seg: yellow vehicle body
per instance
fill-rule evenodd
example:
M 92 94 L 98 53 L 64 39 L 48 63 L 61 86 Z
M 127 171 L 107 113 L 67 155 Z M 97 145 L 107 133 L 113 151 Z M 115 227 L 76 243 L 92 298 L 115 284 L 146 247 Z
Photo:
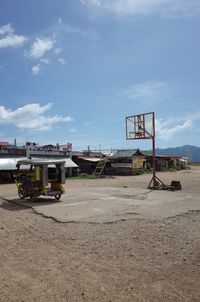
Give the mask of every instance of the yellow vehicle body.
M 17 168 L 17 172 L 15 176 L 16 183 L 20 199 L 29 198 L 33 199 L 38 197 L 42 195 L 45 196 L 52 196 L 59 200 L 61 196 L 64 192 L 65 176 L 65 160 L 54 160 L 30 159 L 22 160 L 18 161 Z M 21 168 L 23 165 L 23 171 Z

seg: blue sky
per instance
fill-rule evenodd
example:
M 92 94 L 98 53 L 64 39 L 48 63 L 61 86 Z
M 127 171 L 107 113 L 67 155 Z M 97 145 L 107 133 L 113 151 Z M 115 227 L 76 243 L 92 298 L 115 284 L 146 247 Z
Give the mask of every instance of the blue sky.
M 73 143 L 73 149 L 85 149 L 89 144 L 92 149 L 105 148 L 151 148 L 151 141 L 125 141 L 125 116 L 146 112 L 155 111 L 157 147 L 179 146 L 186 144 L 200 145 L 199 139 L 200 129 L 200 87 L 199 83 L 200 73 L 200 44 L 199 40 L 200 8 L 200 0 L 46 0 L 42 1 L 12 0 L 1 0 L 0 7 L 0 79 L 1 83 L 0 96 L 0 140 L 13 142 L 16 137 L 18 145 L 28 141 L 34 141 L 40 143 Z

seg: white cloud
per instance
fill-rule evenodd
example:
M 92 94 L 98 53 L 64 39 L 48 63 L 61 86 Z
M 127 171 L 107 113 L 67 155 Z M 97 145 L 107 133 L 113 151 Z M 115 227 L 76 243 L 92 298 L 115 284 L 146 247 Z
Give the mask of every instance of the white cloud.
M 26 39 L 27 38 L 22 35 L 18 35 L 14 34 L 14 30 L 11 25 L 12 24 L 8 24 L 0 27 L 0 36 L 2 36 L 0 39 L 0 48 L 15 47 L 23 45 L 26 40 Z
M 191 130 L 193 125 L 193 124 L 192 120 L 187 120 L 181 123 L 177 123 L 175 120 L 171 119 L 166 120 L 162 119 L 156 119 L 156 132 L 159 138 L 166 141 L 170 140 L 172 137 L 179 133 L 183 132 L 187 130 Z
M 39 74 L 41 70 L 41 66 L 42 65 L 38 64 L 32 67 L 32 73 L 35 75 Z
M 62 50 L 62 48 L 60 48 L 56 47 L 55 49 L 54 47 L 54 52 L 56 55 L 60 53 Z
M 67 24 L 61 19 L 63 18 L 59 18 L 58 21 L 58 25 L 55 32 L 54 33 L 55 38 L 58 37 L 59 37 L 59 35 L 64 33 L 69 34 L 76 34 L 84 36 L 88 36 L 88 31 L 83 30 L 81 27 L 78 27 Z M 59 51 L 59 48 L 58 49 Z
M 32 71 L 33 75 L 38 75 L 40 73 L 43 66 L 46 65 L 50 64 L 49 60 L 47 59 L 42 58 L 38 61 L 40 61 L 40 63 L 35 65 L 32 67 Z
M 199 0 L 159 0 L 79 0 L 82 4 L 90 8 L 97 8 L 99 9 L 113 12 L 119 15 L 133 15 L 142 14 L 159 13 L 163 15 L 173 16 L 174 15 L 190 16 L 200 12 L 200 4 Z
M 52 104 L 53 103 L 47 103 L 49 104 L 43 106 L 38 103 L 34 103 L 32 104 L 28 104 L 15 110 L 7 109 L 3 106 L 0 106 L 0 123 L 3 124 L 7 124 L 15 126 L 21 129 L 34 130 L 50 130 L 54 124 L 60 123 L 64 123 L 72 121 L 72 119 L 70 116 L 66 116 L 62 117 L 57 115 L 51 116 L 45 116 L 44 113 L 51 108 Z
M 199 128 L 200 116 L 200 112 L 196 110 L 196 112 L 185 115 L 180 116 L 182 117 L 178 117 L 174 118 L 172 117 L 165 119 L 156 119 L 156 132 L 159 139 L 166 140 L 166 141 L 170 139 L 178 133 L 184 132 L 192 129 L 193 131 L 198 129 Z
M 40 62 L 46 65 L 47 65 L 51 62 L 47 59 L 42 58 L 41 57 Z
M 12 24 L 7 24 L 7 25 L 0 26 L 0 35 L 11 34 L 15 33 L 14 32 L 14 30 L 11 25 Z
M 191 119 L 193 121 L 199 121 L 200 123 L 200 112 L 198 111 L 197 111 L 193 113 L 186 116 L 188 117 L 185 118 Z
M 81 3 L 88 6 L 100 6 L 98 7 L 102 6 L 102 0 L 80 0 Z
M 58 23 L 61 25 L 63 22 L 61 16 L 58 20 Z
M 24 36 L 14 35 L 9 35 L 5 37 L 1 39 L 0 40 L 0 48 L 14 47 L 18 46 L 23 45 L 26 39 Z
M 60 63 L 63 65 L 67 64 L 66 63 L 66 62 L 63 58 L 59 58 L 58 61 Z
M 37 59 L 41 58 L 44 54 L 54 48 L 55 41 L 49 38 L 45 38 L 45 37 L 43 38 L 36 38 L 34 42 L 32 44 L 31 49 L 29 55 L 29 56 L 35 59 Z
M 78 131 L 77 130 L 76 128 L 72 128 L 68 130 L 70 131 L 69 132 L 73 133 Z
M 165 93 L 166 95 L 166 85 L 164 82 L 154 81 L 148 81 L 146 82 L 137 84 L 124 91 L 124 95 L 129 99 L 136 100 L 151 101 L 156 101 L 161 98 L 164 94 Z
M 80 28 L 72 26 L 67 25 L 63 25 L 63 31 L 68 34 L 76 34 L 84 36 L 87 36 L 88 34 L 88 32 L 83 30 Z

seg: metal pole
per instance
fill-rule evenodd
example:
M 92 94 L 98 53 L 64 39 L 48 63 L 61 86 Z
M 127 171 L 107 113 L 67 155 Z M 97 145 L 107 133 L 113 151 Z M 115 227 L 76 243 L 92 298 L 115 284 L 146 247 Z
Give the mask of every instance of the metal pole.
M 153 189 L 157 188 L 156 187 L 156 164 L 155 149 L 155 137 L 153 137 L 152 140 L 152 152 L 153 168 Z
M 153 187 L 155 190 L 156 186 L 156 159 L 155 148 L 156 150 L 155 143 L 155 115 L 153 111 L 153 128 L 152 143 L 152 152 L 153 168 Z

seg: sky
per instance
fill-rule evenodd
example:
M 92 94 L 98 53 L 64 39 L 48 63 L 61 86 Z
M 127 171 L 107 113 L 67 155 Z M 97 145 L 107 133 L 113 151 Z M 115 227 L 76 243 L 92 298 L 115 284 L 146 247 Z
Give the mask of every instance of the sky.
M 200 0 L 42 0 L 1 0 L 0 7 L 0 140 L 13 143 L 15 138 L 19 146 L 30 140 L 40 144 L 58 143 L 63 144 L 71 142 L 75 151 L 89 148 L 93 150 L 116 148 L 151 148 L 151 140 L 126 140 L 125 129 L 125 117 L 146 112 L 155 112 L 156 124 L 156 146 L 162 148 L 179 146 L 188 144 L 200 146 L 200 40 L 199 36 L 200 16 Z

